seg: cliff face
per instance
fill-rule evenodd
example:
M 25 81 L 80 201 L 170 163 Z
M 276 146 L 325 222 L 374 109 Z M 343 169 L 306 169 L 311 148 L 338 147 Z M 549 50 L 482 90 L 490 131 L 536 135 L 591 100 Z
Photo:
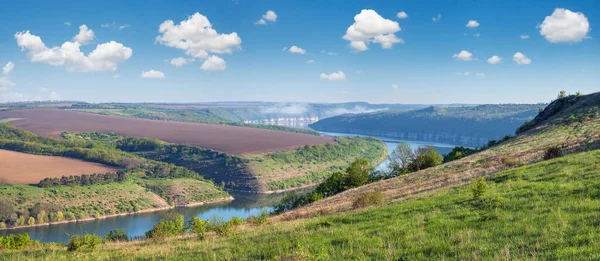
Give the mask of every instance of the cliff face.
M 540 108 L 546 105 L 482 105 L 473 107 L 440 108 L 434 107 L 411 111 L 386 111 L 366 114 L 350 115 L 342 115 L 324 119 L 310 125 L 314 129 L 320 131 L 359 134 L 386 137 L 405 140 L 423 141 L 445 143 L 461 146 L 480 147 L 486 144 L 489 140 L 501 138 L 506 135 L 514 134 L 516 129 L 525 122 L 534 118 Z

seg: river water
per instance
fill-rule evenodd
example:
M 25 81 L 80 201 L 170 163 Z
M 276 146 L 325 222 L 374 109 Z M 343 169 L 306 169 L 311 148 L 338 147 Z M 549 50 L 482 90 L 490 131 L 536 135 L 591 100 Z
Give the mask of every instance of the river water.
M 228 220 L 235 216 L 242 218 L 259 215 L 263 212 L 268 212 L 289 193 L 302 193 L 307 191 L 302 189 L 301 191 L 276 194 L 265 194 L 230 192 L 235 199 L 230 202 L 225 202 L 193 207 L 181 207 L 166 211 L 161 211 L 108 218 L 89 221 L 68 223 L 45 226 L 31 227 L 0 231 L 0 236 L 12 234 L 28 233 L 32 239 L 42 242 L 68 242 L 70 234 L 95 233 L 103 237 L 111 230 L 124 228 L 130 237 L 143 236 L 148 231 L 166 215 L 172 212 L 182 214 L 188 220 L 195 216 L 205 220 L 213 218 L 220 218 L 224 220 Z M 413 149 L 421 146 L 432 146 L 443 155 L 447 153 L 455 146 L 448 144 L 398 140 L 382 137 L 375 137 L 380 139 L 387 145 L 389 154 L 396 147 L 399 142 L 407 142 Z M 352 134 L 322 132 L 323 135 L 336 136 L 365 136 Z M 389 164 L 385 161 L 376 167 L 379 171 L 386 169 Z

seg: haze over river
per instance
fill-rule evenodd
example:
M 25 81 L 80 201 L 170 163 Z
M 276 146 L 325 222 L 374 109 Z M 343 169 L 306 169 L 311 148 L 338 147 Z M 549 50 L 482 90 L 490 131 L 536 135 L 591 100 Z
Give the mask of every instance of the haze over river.
M 110 231 L 116 229 L 124 228 L 130 237 L 134 237 L 143 236 L 148 231 L 166 215 L 171 212 L 175 212 L 184 215 L 186 221 L 195 216 L 205 220 L 213 218 L 221 218 L 224 220 L 228 220 L 235 216 L 242 218 L 246 218 L 250 216 L 257 215 L 265 211 L 271 211 L 276 204 L 280 202 L 287 193 L 275 194 L 260 194 L 250 193 L 230 192 L 235 199 L 233 201 L 186 208 L 182 207 L 166 211 L 160 211 L 140 214 L 136 214 L 89 221 L 68 223 L 45 226 L 22 228 L 11 230 L 0 231 L 0 236 L 5 236 L 9 234 L 13 234 L 28 233 L 32 239 L 44 242 L 68 242 L 69 238 L 68 234 L 74 234 L 95 233 L 103 237 Z M 396 140 L 388 138 L 376 137 L 382 140 L 387 145 L 389 154 L 394 149 L 399 142 L 407 142 L 413 149 L 422 146 L 434 146 L 435 149 L 442 154 L 448 153 L 454 146 L 449 144 L 434 143 L 428 142 L 404 141 Z M 366 136 L 351 134 L 322 132 L 323 135 L 336 136 Z M 376 169 L 382 170 L 387 168 L 387 162 L 383 161 Z M 307 190 L 303 190 L 298 192 L 299 194 Z

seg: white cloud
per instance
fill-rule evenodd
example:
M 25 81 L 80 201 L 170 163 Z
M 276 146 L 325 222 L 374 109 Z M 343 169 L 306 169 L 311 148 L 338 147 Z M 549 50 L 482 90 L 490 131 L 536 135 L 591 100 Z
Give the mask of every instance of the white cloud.
M 283 47 L 285 48 L 282 48 L 282 52 L 287 50 L 287 47 Z
M 302 54 L 302 55 L 306 54 L 306 50 L 303 49 L 299 47 L 294 45 L 295 46 L 293 46 L 289 48 L 289 52 L 292 53 Z
M 476 73 L 476 76 L 480 77 L 484 77 L 486 75 L 483 73 Z
M 309 60 L 305 63 L 312 64 L 316 61 L 313 60 Z
M 119 78 L 120 76 L 120 74 L 115 74 L 114 73 L 113 78 Z
M 502 60 L 503 59 L 498 56 L 495 55 L 491 57 L 486 61 L 490 64 L 497 64 L 501 62 Z
M 170 60 L 170 64 L 177 67 L 180 67 L 193 60 L 189 60 L 183 57 L 178 57 Z
M 452 57 L 456 59 L 456 60 L 469 61 L 473 60 L 473 54 L 465 50 L 462 50 L 458 53 L 453 55 Z
M 397 18 L 402 19 L 408 18 L 408 16 L 406 12 L 402 11 L 397 13 Z
M 517 64 L 522 65 L 526 65 L 531 63 L 531 60 L 528 58 L 523 54 L 519 52 L 518 52 L 513 55 L 513 59 Z
M 57 93 L 53 91 L 53 92 L 50 93 L 49 98 L 50 101 L 57 101 L 61 100 L 61 98 Z
M 125 25 L 121 25 L 118 27 L 120 30 L 130 27 L 130 25 L 128 24 L 123 24 Z
M 530 38 L 530 36 L 528 35 L 520 35 L 520 39 L 524 39 L 523 40 Z
M 4 75 L 8 75 L 13 69 L 15 65 L 13 64 L 15 63 L 13 63 L 9 61 L 10 62 L 7 62 L 3 68 L 3 73 Z
M 67 21 L 63 23 L 65 24 L 63 25 L 67 26 L 71 26 L 71 22 L 69 21 Z
M 432 17 L 432 19 L 435 23 L 436 22 L 440 20 L 441 20 L 442 16 L 441 14 L 436 15 L 438 16 Z
M 480 37 L 480 33 L 477 33 L 473 34 L 473 36 L 479 38 Z
M 87 27 L 83 28 L 80 27 L 80 33 L 75 42 L 65 42 L 60 47 L 56 46 L 50 48 L 46 47 L 39 36 L 33 35 L 28 31 L 20 32 L 16 32 L 15 37 L 18 45 L 22 51 L 28 50 L 28 58 L 33 62 L 40 62 L 49 64 L 55 66 L 65 66 L 68 71 L 77 72 L 88 72 L 111 71 L 116 70 L 117 64 L 128 60 L 132 54 L 132 49 L 124 46 L 123 44 L 113 41 L 97 45 L 95 49 L 86 56 L 79 48 L 83 44 L 79 41 L 87 42 L 89 38 L 90 33 L 87 33 Z M 81 31 L 85 32 L 81 37 Z
M 461 76 L 469 76 L 470 74 L 470 72 L 457 72 L 456 75 Z
M 199 13 L 196 13 L 186 20 L 181 21 L 177 26 L 172 20 L 164 21 L 159 27 L 160 35 L 156 37 L 156 42 L 171 47 L 186 51 L 186 54 L 195 58 L 208 59 L 215 57 L 211 62 L 205 62 L 206 66 L 203 63 L 204 68 L 214 68 L 216 60 L 220 60 L 218 65 L 224 68 L 225 62 L 222 58 L 210 55 L 211 53 L 216 54 L 232 53 L 235 50 L 241 49 L 241 39 L 235 31 L 229 34 L 222 34 L 213 29 L 211 24 L 207 17 Z
M 14 86 L 14 83 L 7 78 L 5 77 L 0 77 L 0 91 L 8 89 L 10 87 Z
M 111 24 L 101 24 L 102 29 L 103 28 L 107 28 L 111 26 Z
M 201 67 L 201 70 L 210 71 L 221 71 L 226 69 L 226 62 L 221 58 L 215 55 L 213 55 L 204 61 L 204 62 Z
M 471 28 L 475 28 L 479 26 L 480 25 L 478 21 L 476 20 L 469 20 L 467 24 L 466 23 L 466 27 Z
M 81 45 L 85 45 L 90 43 L 95 37 L 94 32 L 90 29 L 84 24 L 79 27 L 80 31 L 79 32 L 73 39 L 74 42 L 78 42 Z
M 266 25 L 266 21 L 263 19 L 259 19 L 259 20 L 255 22 L 255 24 L 260 25 Z
M 131 26 L 128 24 L 118 24 L 114 21 L 111 23 L 109 23 L 101 24 L 101 27 L 106 28 L 110 28 L 108 27 L 115 28 L 119 28 L 117 29 L 122 30 Z
M 546 38 L 546 40 L 552 43 L 569 43 L 578 42 L 586 38 L 588 33 L 590 30 L 588 19 L 583 13 L 578 12 L 576 13 L 566 9 L 560 8 L 556 8 L 551 16 L 546 16 L 540 27 L 540 34 Z
M 266 22 L 267 21 L 271 22 L 275 22 L 277 18 L 277 14 L 273 11 L 272 10 L 268 10 L 262 17 L 259 21 L 261 20 Z
M 144 78 L 159 79 L 163 79 L 165 78 L 165 74 L 163 72 L 155 70 L 148 70 L 150 71 L 145 71 L 141 73 L 141 77 Z
M 320 76 L 321 79 L 328 80 L 345 80 L 346 76 L 345 75 L 342 71 L 337 71 L 339 72 L 334 72 L 330 74 L 322 73 Z
M 397 90 L 399 88 L 397 84 L 393 84 L 392 87 L 393 90 Z
M 382 48 L 387 49 L 392 48 L 393 44 L 399 43 L 403 43 L 402 39 L 396 37 L 395 33 L 402 30 L 397 22 L 384 18 L 372 9 L 364 9 L 354 17 L 354 23 L 349 27 L 347 29 L 346 33 L 343 37 L 343 39 L 350 41 L 350 46 L 353 50 L 358 52 L 368 50 L 367 44 L 372 42 L 381 44 Z
M 338 55 L 336 54 L 338 53 L 329 51 L 323 50 L 322 49 L 320 53 L 322 54 L 326 54 L 332 56 Z

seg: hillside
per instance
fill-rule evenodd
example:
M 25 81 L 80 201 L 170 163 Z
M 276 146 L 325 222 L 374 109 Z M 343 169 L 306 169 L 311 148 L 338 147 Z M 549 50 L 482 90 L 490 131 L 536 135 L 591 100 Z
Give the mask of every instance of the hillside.
M 486 176 L 503 170 L 542 161 L 546 148 L 558 147 L 563 154 L 567 154 L 596 149 L 600 148 L 600 92 L 580 97 L 571 96 L 554 101 L 544 110 L 539 115 L 553 115 L 540 119 L 526 131 L 500 144 L 470 156 L 435 167 L 410 174 L 391 179 L 385 180 L 347 191 L 326 199 L 318 201 L 309 206 L 286 213 L 281 218 L 310 216 L 316 213 L 331 213 L 350 209 L 353 201 L 359 194 L 368 191 L 382 191 L 388 200 L 399 198 L 444 187 L 459 185 L 477 177 Z M 559 104 L 563 104 L 566 100 L 570 101 L 567 106 L 563 106 L 560 110 L 549 113 Z
M 394 200 L 383 206 L 295 221 L 276 222 L 266 225 L 244 225 L 227 237 L 210 234 L 206 239 L 200 240 L 190 234 L 159 241 L 135 241 L 127 243 L 108 243 L 93 251 L 69 252 L 62 246 L 50 245 L 31 248 L 27 250 L 6 250 L 0 253 L 0 259 L 15 260 L 149 260 L 310 260 L 314 258 L 326 260 L 568 260 L 594 260 L 600 258 L 600 243 L 596 240 L 600 235 L 597 222 L 597 210 L 600 206 L 598 197 L 600 182 L 600 150 L 571 155 L 500 172 L 487 178 L 488 188 L 481 200 L 473 199 L 471 188 L 464 186 L 426 193 L 406 199 Z
M 462 146 L 479 147 L 486 144 L 489 140 L 502 138 L 503 136 L 513 134 L 516 128 L 524 122 L 532 119 L 545 104 L 525 105 L 507 104 L 505 105 L 485 105 L 466 107 L 429 107 L 424 109 L 408 111 L 402 110 L 388 110 L 364 114 L 344 115 L 323 119 L 309 126 L 314 129 L 319 131 L 349 133 L 369 135 L 394 138 L 404 140 L 412 140 L 436 142 L 453 144 Z

